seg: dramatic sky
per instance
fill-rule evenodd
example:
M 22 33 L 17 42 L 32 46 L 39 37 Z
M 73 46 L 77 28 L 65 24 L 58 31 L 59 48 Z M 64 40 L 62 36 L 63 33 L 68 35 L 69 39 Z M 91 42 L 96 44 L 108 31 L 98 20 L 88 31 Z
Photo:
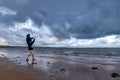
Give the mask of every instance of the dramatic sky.
M 120 47 L 120 0 L 0 0 L 0 45 L 14 45 L 18 46 L 22 45 L 26 45 L 26 34 L 29 33 L 34 37 L 36 38 L 36 42 L 35 42 L 34 46 L 46 46 L 67 47 Z

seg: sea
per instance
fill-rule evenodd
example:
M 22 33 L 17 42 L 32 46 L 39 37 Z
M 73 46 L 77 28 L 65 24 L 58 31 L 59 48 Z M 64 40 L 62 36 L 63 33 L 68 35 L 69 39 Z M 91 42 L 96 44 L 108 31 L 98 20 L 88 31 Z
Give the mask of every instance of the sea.
M 120 48 L 69 48 L 53 47 L 34 47 L 34 51 L 35 55 L 37 58 L 41 57 L 55 59 L 61 59 L 75 62 L 89 62 L 87 61 L 91 62 L 103 64 L 105 63 L 106 65 L 106 63 L 109 64 L 119 64 L 120 62 Z M 14 59 L 15 57 L 19 57 L 17 58 L 21 57 L 25 58 L 26 57 L 28 52 L 27 47 L 11 47 L 7 46 L 9 47 L 0 47 L 0 56 L 2 57 L 6 57 L 12 59 Z

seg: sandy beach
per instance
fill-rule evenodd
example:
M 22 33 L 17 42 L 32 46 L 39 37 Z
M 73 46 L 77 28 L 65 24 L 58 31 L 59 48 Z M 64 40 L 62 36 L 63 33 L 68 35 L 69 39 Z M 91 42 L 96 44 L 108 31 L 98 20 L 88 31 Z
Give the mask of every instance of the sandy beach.
M 70 56 L 71 57 L 64 55 L 45 55 L 39 54 L 41 55 L 36 56 L 36 60 L 34 64 L 31 64 L 31 60 L 27 63 L 25 60 L 25 54 L 24 57 L 22 57 L 19 55 L 14 56 L 10 57 L 7 56 L 1 52 L 0 65 L 0 80 L 120 80 L 120 64 L 106 63 L 100 63 L 88 61 L 77 61 L 77 57 L 74 57 L 74 59 Z
M 48 75 L 48 74 L 44 72 L 37 69 L 35 69 L 31 67 L 22 66 L 15 63 L 6 58 L 0 58 L 0 80 L 49 80 Z
M 62 60 L 58 60 L 57 62 L 53 63 L 48 62 L 47 64 L 49 64 L 46 66 L 50 66 L 49 72 L 47 73 L 46 71 L 36 68 L 33 67 L 29 65 L 30 66 L 25 66 L 19 65 L 13 62 L 9 61 L 9 59 L 5 58 L 0 58 L 0 80 L 113 80 L 117 79 L 115 80 L 120 80 L 120 75 L 119 77 L 120 71 L 119 67 L 114 67 L 116 68 L 115 70 L 109 69 L 107 69 L 113 66 L 113 65 L 105 65 L 93 64 L 87 63 L 89 64 L 84 63 L 80 64 L 72 62 L 70 63 L 66 61 L 66 62 Z M 114 75 L 112 75 L 112 73 L 117 73 Z

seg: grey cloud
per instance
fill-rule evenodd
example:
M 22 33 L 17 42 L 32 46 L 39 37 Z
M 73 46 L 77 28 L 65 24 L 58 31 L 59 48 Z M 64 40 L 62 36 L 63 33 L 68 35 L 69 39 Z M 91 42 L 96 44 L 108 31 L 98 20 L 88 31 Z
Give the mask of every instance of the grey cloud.
M 120 34 L 120 7 L 120 1 L 118 0 L 68 0 L 70 1 L 66 0 L 0 0 L 0 6 L 8 8 L 13 10 L 17 12 L 17 14 L 16 15 L 0 16 L 0 22 L 7 24 L 5 25 L 10 25 L 15 23 L 18 22 L 24 22 L 29 18 L 34 21 L 34 23 L 38 25 L 39 27 L 42 25 L 42 21 L 43 22 L 51 27 L 49 27 L 57 38 L 66 38 L 75 37 L 79 39 L 82 38 L 87 38 L 85 39 L 92 38 L 96 38 L 109 35 L 116 34 Z M 70 25 L 70 27 L 66 27 L 65 23 L 68 22 Z M 80 19 L 77 17 L 81 17 Z

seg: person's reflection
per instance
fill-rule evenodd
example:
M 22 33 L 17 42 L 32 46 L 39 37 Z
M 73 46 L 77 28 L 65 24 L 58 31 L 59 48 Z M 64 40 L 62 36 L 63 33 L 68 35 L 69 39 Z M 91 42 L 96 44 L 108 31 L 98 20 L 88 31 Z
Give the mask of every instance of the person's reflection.
M 33 62 L 26 61 L 26 62 L 29 68 L 30 67 L 34 67 L 34 64 L 36 64 L 34 60 L 31 61 Z

